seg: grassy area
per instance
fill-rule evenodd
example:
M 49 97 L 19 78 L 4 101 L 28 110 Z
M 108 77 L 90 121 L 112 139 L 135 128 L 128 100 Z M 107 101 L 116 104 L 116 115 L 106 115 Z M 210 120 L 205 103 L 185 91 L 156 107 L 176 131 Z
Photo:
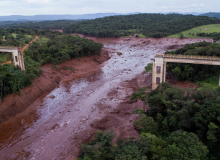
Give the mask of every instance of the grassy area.
M 205 80 L 196 82 L 196 84 L 200 86 L 202 83 L 207 83 L 212 85 L 214 89 L 215 88 L 218 88 L 219 80 L 219 75 L 217 75 L 206 79 Z
M 139 37 L 144 38 L 142 37 L 147 37 L 141 33 L 140 32 Z
M 35 41 L 37 42 L 41 44 L 42 44 L 46 43 L 49 39 L 45 37 L 40 37 L 42 38 L 39 38 Z
M 17 36 L 17 34 L 13 33 L 12 34 L 12 35 L 15 39 Z
M 30 38 L 35 38 L 31 35 L 25 35 L 25 37 Z
M 205 33 L 203 32 L 207 33 L 220 32 L 220 24 L 211 24 L 209 25 L 205 25 L 194 28 L 181 32 L 182 34 L 183 32 L 183 36 L 184 34 L 186 38 L 202 38 L 200 37 L 195 35 L 198 33 Z M 169 36 L 167 37 L 180 37 L 180 33 L 177 34 Z M 194 32 L 194 36 L 192 35 Z M 211 37 L 206 37 L 209 38 Z M 205 38 L 204 36 L 203 38 Z

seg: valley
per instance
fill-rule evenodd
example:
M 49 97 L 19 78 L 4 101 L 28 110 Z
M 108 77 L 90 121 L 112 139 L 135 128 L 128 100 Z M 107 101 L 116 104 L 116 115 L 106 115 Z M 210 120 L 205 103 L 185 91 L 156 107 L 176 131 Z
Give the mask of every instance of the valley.
M 0 140 L 0 153 L 3 159 L 76 159 L 80 151 L 79 144 L 88 142 L 94 135 L 97 130 L 114 130 L 115 136 L 113 143 L 119 138 L 127 139 L 133 135 L 137 140 L 140 135 L 134 127 L 133 122 L 140 116 L 131 114 L 134 109 L 143 107 L 142 101 L 130 101 L 130 95 L 140 87 L 147 86 L 149 92 L 151 89 L 151 76 L 148 74 L 143 74 L 144 66 L 151 62 L 156 54 L 162 54 L 167 51 L 174 50 L 184 47 L 185 44 L 204 41 L 211 42 L 214 40 L 207 38 L 187 38 L 183 39 L 177 38 L 101 38 L 80 35 L 100 43 L 104 45 L 101 56 L 97 55 L 69 60 L 58 65 L 59 71 L 48 64 L 42 66 L 43 74 L 37 79 L 35 79 L 32 85 L 22 90 L 23 96 L 19 96 L 15 94 L 9 95 L 5 97 L 0 105 L 1 108 L 6 108 L 1 112 L 3 116 L 7 110 L 15 110 L 15 105 L 20 106 L 20 111 L 15 114 L 3 117 L 5 122 L 0 125 L 0 133 L 2 138 Z M 70 70 L 66 70 L 65 67 L 71 67 L 75 69 L 74 72 Z M 121 51 L 122 55 L 116 53 Z M 12 106 L 7 108 L 6 106 Z

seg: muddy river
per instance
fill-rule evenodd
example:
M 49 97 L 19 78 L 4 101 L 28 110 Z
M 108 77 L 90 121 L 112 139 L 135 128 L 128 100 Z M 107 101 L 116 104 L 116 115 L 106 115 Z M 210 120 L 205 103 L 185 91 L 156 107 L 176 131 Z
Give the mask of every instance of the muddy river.
M 163 38 L 159 39 L 147 38 L 112 38 L 106 39 L 89 37 L 92 39 L 103 44 L 105 49 L 111 51 L 110 58 L 99 71 L 93 72 L 81 77 L 66 81 L 62 81 L 58 87 L 50 93 L 43 96 L 29 106 L 29 108 L 22 113 L 4 123 L 0 127 L 0 160 L 13 159 L 48 160 L 63 159 L 75 159 L 79 151 L 78 146 L 82 139 L 89 138 L 91 127 L 93 122 L 103 118 L 113 109 L 127 97 L 132 93 L 132 90 L 127 90 L 123 83 L 131 80 L 143 71 L 145 66 L 150 63 L 156 54 L 163 54 L 165 51 L 180 48 L 189 43 L 199 42 L 203 40 L 212 41 L 211 39 L 185 39 L 181 40 L 177 38 Z M 119 123 L 122 121 L 115 121 L 116 125 L 124 125 Z M 120 52 L 123 54 L 119 56 L 116 52 Z

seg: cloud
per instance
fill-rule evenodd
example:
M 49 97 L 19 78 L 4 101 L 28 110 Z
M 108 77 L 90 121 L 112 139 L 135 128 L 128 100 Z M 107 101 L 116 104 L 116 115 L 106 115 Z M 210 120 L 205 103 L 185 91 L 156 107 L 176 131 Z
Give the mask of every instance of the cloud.
M 182 6 L 162 6 L 161 8 L 165 9 L 170 8 L 189 8 L 198 7 L 196 8 L 200 7 L 201 8 L 206 6 L 203 4 L 190 4 L 192 5 Z
M 26 2 L 31 3 L 47 3 L 51 0 L 25 0 Z
M 33 15 L 58 14 L 80 14 L 103 13 L 107 13 L 111 12 L 120 13 L 129 13 L 136 12 L 149 13 L 184 12 L 220 12 L 220 0 L 211 0 L 211 2 L 206 0 L 165 0 L 167 1 L 161 0 L 148 1 L 144 0 L 85 0 L 0 0 L 0 15 Z

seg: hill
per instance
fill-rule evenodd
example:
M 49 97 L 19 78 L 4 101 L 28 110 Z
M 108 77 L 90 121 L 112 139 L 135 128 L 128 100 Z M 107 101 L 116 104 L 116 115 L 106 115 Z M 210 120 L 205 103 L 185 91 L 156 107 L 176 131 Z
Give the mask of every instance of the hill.
M 119 13 L 98 13 L 94 14 L 90 14 L 74 15 L 36 15 L 30 16 L 16 15 L 4 16 L 0 16 L 0 21 L 40 21 L 57 20 L 70 20 L 87 19 L 92 19 L 104 17 L 109 16 L 120 15 L 137 14 L 135 13 L 129 13 L 125 14 Z
M 6 21 L 0 22 L 0 27 L 7 28 L 23 28 L 40 29 L 62 29 L 64 26 L 69 25 L 75 23 L 81 22 L 83 20 L 58 20 L 54 21 L 39 21 L 41 22 L 33 21 Z
M 205 36 L 200 36 L 197 34 L 202 33 L 211 33 L 218 32 L 216 33 L 220 32 L 220 24 L 212 24 L 208 25 L 205 25 L 197 27 L 181 32 L 184 36 L 185 35 L 186 38 L 196 38 L 203 37 Z M 168 37 L 180 37 L 180 33 L 175 34 Z M 209 37 L 208 35 L 207 37 Z
M 160 37 L 164 37 L 184 31 L 188 29 L 208 24 L 215 24 L 220 23 L 220 19 L 203 16 L 184 15 L 178 14 L 166 14 L 168 15 L 160 14 L 138 14 L 134 15 L 127 15 L 113 16 L 84 21 L 79 23 L 69 25 L 64 28 L 64 32 L 69 33 L 80 33 L 93 36 L 100 37 L 120 37 L 132 35 L 136 33 L 143 34 L 144 36 L 157 38 Z
M 220 19 L 220 13 L 216 12 L 210 12 L 208 13 L 202 14 L 201 16 L 215 17 Z

